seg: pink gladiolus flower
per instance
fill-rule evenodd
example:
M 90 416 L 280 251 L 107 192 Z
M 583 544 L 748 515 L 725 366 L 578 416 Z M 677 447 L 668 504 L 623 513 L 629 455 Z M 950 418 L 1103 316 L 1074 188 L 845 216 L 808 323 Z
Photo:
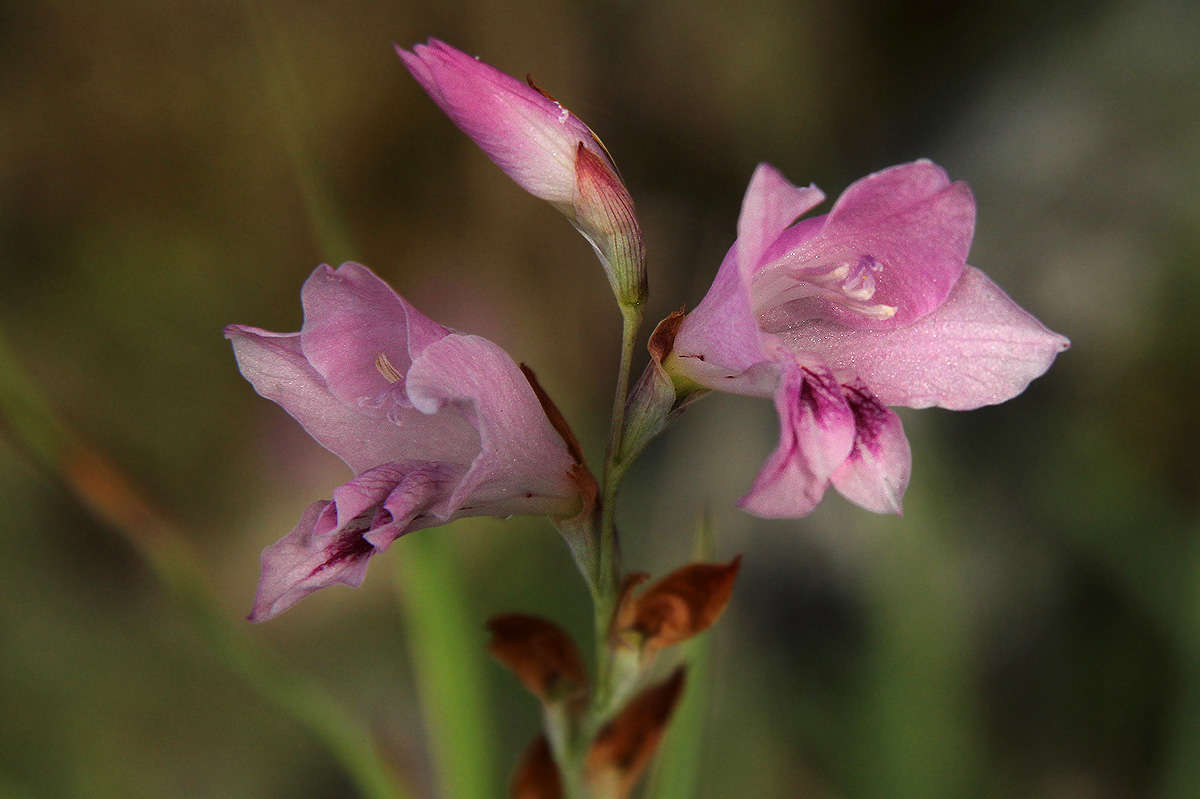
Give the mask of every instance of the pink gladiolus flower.
M 411 51 L 395 48 L 411 74 L 450 119 L 480 146 L 492 161 L 529 193 L 551 203 L 568 218 L 596 250 L 618 301 L 625 305 L 641 304 L 646 292 L 644 244 L 630 196 L 608 152 L 589 127 L 554 98 L 438 40 L 430 39 L 427 45 L 415 45 Z
M 465 516 L 543 514 L 565 519 L 580 510 L 580 468 L 562 436 L 554 428 L 523 372 L 499 346 L 483 338 L 453 332 L 422 315 L 368 269 L 349 262 L 336 270 L 322 265 L 307 279 L 302 291 L 304 322 L 299 333 L 282 334 L 234 324 L 226 329 L 242 373 L 259 394 L 278 403 L 321 444 L 346 462 L 357 476 L 334 491 L 332 499 L 311 504 L 294 530 L 263 551 L 261 579 L 250 620 L 260 621 L 276 616 L 310 593 L 338 581 L 355 587 L 363 581 L 368 560 L 403 534 Z
M 772 166 L 761 164 L 750 181 L 739 216 L 737 240 L 728 252 L 706 297 L 681 323 L 665 365 L 678 383 L 692 382 L 713 389 L 774 398 L 781 425 L 780 442 L 740 505 L 749 512 L 766 517 L 796 517 L 812 511 L 830 483 L 848 499 L 872 511 L 900 513 L 912 459 L 900 420 L 887 406 L 969 409 L 1009 400 L 1044 372 L 1069 343 L 1019 307 L 982 272 L 964 263 L 974 231 L 975 205 L 967 185 L 950 182 L 943 170 L 929 161 L 920 161 L 883 170 L 851 184 L 827 214 L 792 222 L 825 198 L 817 187 L 794 187 Z

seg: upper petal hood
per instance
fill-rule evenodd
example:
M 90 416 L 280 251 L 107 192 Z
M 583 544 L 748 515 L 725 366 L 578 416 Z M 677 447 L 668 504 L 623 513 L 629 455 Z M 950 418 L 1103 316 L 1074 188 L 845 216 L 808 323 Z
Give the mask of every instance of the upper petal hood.
M 304 285 L 305 323 L 300 334 L 281 334 L 233 324 L 224 330 L 234 347 L 240 370 L 260 394 L 285 408 L 315 439 L 358 472 L 403 456 L 468 465 L 479 450 L 478 437 L 471 424 L 454 412 L 432 416 L 414 409 L 404 393 L 403 373 L 410 367 L 412 356 L 449 331 L 418 313 L 366 267 L 351 262 L 335 270 L 323 265 L 315 270 Z
M 304 356 L 323 378 L 330 391 L 341 400 L 369 414 L 385 415 L 396 406 L 407 406 L 403 377 L 423 348 L 452 332 L 422 314 L 367 268 L 355 263 L 345 263 L 336 270 L 326 265 L 319 266 L 305 282 L 301 294 L 304 316 L 300 339 Z
M 469 462 L 477 448 L 477 437 L 469 424 L 448 414 L 441 419 L 432 419 L 411 408 L 392 417 L 365 414 L 361 408 L 342 402 L 329 391 L 322 378 L 302 355 L 299 333 L 281 334 L 241 325 L 231 325 L 225 329 L 225 335 L 232 343 L 240 371 L 260 395 L 280 404 L 320 444 L 341 458 L 355 473 L 388 461 L 398 453 L 420 447 L 425 441 L 436 441 L 440 456 Z
M 911 323 L 941 305 L 962 273 L 974 230 L 975 206 L 969 189 L 963 182 L 952 183 L 941 168 L 926 160 L 884 169 L 853 183 L 839 198 L 828 215 L 804 221 L 780 235 L 763 256 L 752 284 L 752 305 L 768 330 L 782 326 L 787 320 L 817 316 L 835 319 L 849 326 L 873 329 L 897 327 Z

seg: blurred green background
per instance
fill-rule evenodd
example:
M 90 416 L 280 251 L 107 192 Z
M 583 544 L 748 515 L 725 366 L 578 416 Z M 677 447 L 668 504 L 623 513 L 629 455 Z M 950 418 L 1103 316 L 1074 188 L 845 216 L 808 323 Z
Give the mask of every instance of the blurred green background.
M 0 3 L 0 324 L 9 394 L 24 373 L 63 422 L 118 466 L 181 532 L 217 602 L 215 617 L 312 679 L 370 730 L 414 796 L 433 796 L 436 779 L 417 684 L 422 655 L 413 621 L 446 610 L 421 547 L 436 547 L 462 586 L 489 719 L 480 728 L 495 757 L 451 766 L 479 772 L 494 794 L 540 722 L 533 702 L 484 652 L 483 620 L 500 610 L 544 613 L 588 641 L 591 608 L 564 547 L 544 520 L 477 520 L 402 540 L 374 565 L 362 590 L 330 588 L 265 626 L 243 625 L 257 579 L 257 551 L 290 529 L 305 506 L 348 477 L 342 465 L 240 379 L 220 328 L 230 321 L 297 330 L 300 283 L 319 262 L 363 261 L 435 320 L 493 338 L 536 369 L 595 459 L 603 447 L 620 324 L 590 249 L 553 210 L 521 192 L 437 111 L 391 50 L 434 34 L 516 75 L 531 74 L 606 139 L 637 202 L 651 260 L 649 321 L 702 296 L 733 236 L 742 191 L 756 162 L 771 161 L 796 183 L 817 182 L 832 198 L 856 177 L 897 162 L 928 156 L 974 187 L 980 215 L 971 259 L 1074 347 L 1014 402 L 968 414 L 902 411 L 915 461 L 903 519 L 874 517 L 833 495 L 807 520 L 758 521 L 733 508 L 776 439 L 771 403 L 718 395 L 695 406 L 630 475 L 619 514 L 628 566 L 663 573 L 689 558 L 697 515 L 711 507 L 719 557 L 745 552 L 742 576 L 696 689 L 705 696 L 696 797 L 1200 797 L 1200 270 L 1200 57 L 1200 7 L 1190 2 L 965 4 L 953 2 L 500 2 L 74 2 Z M 353 797 L 346 771 L 304 724 L 250 687 L 129 539 L 82 504 L 57 472 L 27 449 L 39 413 L 9 403 L 0 431 L 0 795 L 19 797 Z

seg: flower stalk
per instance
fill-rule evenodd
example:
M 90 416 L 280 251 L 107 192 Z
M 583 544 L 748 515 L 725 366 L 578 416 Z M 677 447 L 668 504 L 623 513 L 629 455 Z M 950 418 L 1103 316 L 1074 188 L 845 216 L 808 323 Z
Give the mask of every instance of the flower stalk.
M 603 708 L 611 689 L 612 657 L 607 642 L 610 625 L 616 607 L 617 591 L 620 580 L 620 543 L 615 521 L 616 496 L 623 478 L 630 464 L 620 458 L 625 427 L 625 413 L 634 351 L 642 318 L 641 305 L 622 305 L 622 343 L 603 473 L 600 501 L 599 562 L 597 583 L 599 590 L 595 596 L 594 631 L 597 659 L 597 674 L 593 708 Z

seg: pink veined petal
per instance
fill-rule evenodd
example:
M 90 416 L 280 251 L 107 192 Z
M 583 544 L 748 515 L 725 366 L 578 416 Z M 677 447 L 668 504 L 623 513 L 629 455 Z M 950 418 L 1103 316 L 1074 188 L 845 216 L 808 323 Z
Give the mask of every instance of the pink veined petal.
M 375 550 L 360 534 L 365 525 L 344 531 L 328 530 L 337 511 L 328 500 L 311 504 L 294 529 L 280 540 L 264 549 L 262 555 L 262 572 L 254 604 L 248 619 L 255 622 L 265 621 L 281 613 L 312 592 L 335 582 L 357 587 L 364 579 L 368 560 Z
M 580 142 L 611 166 L 611 161 L 585 124 L 560 104 L 528 85 L 436 39 L 430 39 L 427 45 L 416 44 L 410 52 L 397 47 L 397 52 L 415 79 L 452 121 L 465 133 L 509 176 L 531 194 L 560 206 L 569 206 L 575 187 L 575 166 L 576 148 Z
M 738 239 L 726 254 L 712 286 L 700 303 L 684 320 L 675 338 L 674 349 L 680 369 L 692 379 L 713 389 L 760 396 L 770 396 L 778 384 L 778 369 L 772 364 L 778 348 L 773 336 L 763 335 L 750 304 L 749 282 L 751 273 L 772 241 L 798 216 L 822 201 L 824 194 L 814 186 L 798 187 L 791 184 L 774 167 L 764 163 L 756 168 L 746 192 L 738 222 Z
M 966 183 L 951 183 L 942 169 L 926 160 L 889 168 L 854 182 L 839 198 L 828 215 L 804 221 L 782 235 L 764 258 L 765 263 L 755 287 L 754 306 L 761 311 L 775 310 L 767 327 L 778 327 L 792 319 L 824 317 L 861 329 L 885 329 L 907 325 L 940 306 L 962 273 L 974 230 L 975 202 Z M 803 288 L 806 281 L 829 284 L 831 274 L 839 269 L 847 275 L 845 287 L 858 303 Z M 857 303 L 875 309 L 869 314 L 855 308 Z M 780 271 L 790 279 L 781 280 Z
M 749 277 L 760 263 L 764 253 L 786 228 L 800 216 L 824 200 L 824 194 L 815 186 L 799 187 L 792 184 L 770 164 L 760 163 L 753 174 L 744 197 L 739 216 L 737 231 L 737 247 L 740 272 L 745 277 Z
M 319 266 L 306 281 L 302 290 L 304 321 L 301 333 L 301 344 L 304 355 L 336 397 L 364 413 L 382 416 L 408 404 L 403 389 L 403 376 L 421 350 L 451 331 L 424 316 L 367 268 L 355 263 L 347 263 L 335 270 L 326 265 Z M 387 369 L 391 369 L 392 379 L 384 374 Z
M 860 380 L 845 386 L 845 397 L 854 415 L 855 423 L 855 438 L 850 454 L 830 477 L 834 487 L 847 499 L 875 513 L 902 513 L 902 501 L 911 473 L 911 451 L 899 417 L 879 401 Z
M 397 482 L 384 500 L 370 529 L 363 537 L 381 553 L 397 538 L 410 531 L 447 522 L 454 517 L 440 517 L 435 510 L 438 500 L 453 492 L 468 469 L 443 463 L 418 463 L 401 465 L 404 477 Z
M 427 414 L 444 412 L 446 406 L 456 407 L 477 430 L 482 449 L 451 496 L 436 511 L 444 517 L 461 511 L 476 515 L 505 515 L 523 513 L 570 515 L 578 508 L 578 487 L 570 475 L 575 462 L 558 432 L 553 428 L 525 376 L 502 348 L 480 336 L 452 334 L 426 349 L 414 363 L 408 377 L 407 390 L 413 406 Z
M 280 334 L 240 325 L 231 325 L 225 329 L 225 335 L 232 343 L 240 371 L 260 395 L 277 403 L 304 427 L 312 437 L 358 472 L 392 459 L 396 453 L 413 444 L 415 437 L 410 427 L 400 427 L 387 419 L 364 416 L 359 409 L 346 405 L 333 396 L 300 351 L 300 333 Z M 475 436 L 469 426 L 459 418 L 456 426 L 449 424 L 444 432 L 447 442 Z M 410 411 L 416 417 L 423 417 L 418 412 Z
M 336 583 L 357 587 L 364 580 L 369 559 L 400 535 L 439 522 L 423 513 L 453 484 L 440 479 L 440 464 L 413 463 L 406 466 L 390 464 L 371 470 L 336 490 L 334 502 L 322 501 L 310 505 L 295 528 L 281 539 L 263 550 L 261 575 L 257 594 L 249 619 L 256 622 L 270 619 L 285 611 L 311 593 Z M 337 505 L 339 500 L 347 502 L 345 507 Z
M 851 453 L 855 435 L 855 416 L 843 397 L 841 387 L 827 370 L 793 367 L 786 371 L 775 396 L 775 403 L 780 419 L 780 442 L 774 453 L 769 457 L 748 494 L 738 504 L 749 513 L 768 518 L 798 517 L 808 514 L 820 501 L 834 472 Z
M 754 372 L 753 379 L 742 379 L 756 365 L 771 363 L 758 323 L 751 311 L 748 296 L 738 266 L 737 243 L 728 252 L 709 291 L 697 307 L 684 318 L 674 341 L 673 350 L 679 369 L 696 382 L 714 389 L 758 396 L 770 396 L 778 384 L 778 371 L 774 369 L 766 376 L 761 368 Z
M 884 404 L 921 408 L 935 405 L 957 411 L 1005 401 L 1021 393 L 1031 381 L 1045 372 L 1058 354 L 1069 347 L 1069 340 L 1051 331 L 1012 300 L 978 269 L 969 267 L 941 308 L 909 326 L 885 331 L 853 330 L 828 321 L 813 320 L 779 333 L 789 347 L 825 361 L 835 373 L 859 376 Z

